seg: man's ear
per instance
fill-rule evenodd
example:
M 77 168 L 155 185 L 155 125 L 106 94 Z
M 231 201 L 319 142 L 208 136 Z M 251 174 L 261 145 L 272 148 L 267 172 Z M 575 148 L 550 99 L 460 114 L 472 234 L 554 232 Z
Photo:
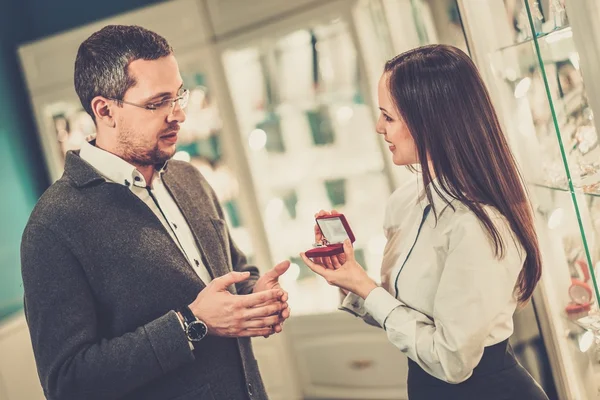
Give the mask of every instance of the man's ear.
M 114 128 L 116 124 L 113 112 L 114 103 L 104 97 L 100 96 L 96 96 L 91 102 L 92 110 L 95 116 L 97 124 L 102 124 L 110 128 Z

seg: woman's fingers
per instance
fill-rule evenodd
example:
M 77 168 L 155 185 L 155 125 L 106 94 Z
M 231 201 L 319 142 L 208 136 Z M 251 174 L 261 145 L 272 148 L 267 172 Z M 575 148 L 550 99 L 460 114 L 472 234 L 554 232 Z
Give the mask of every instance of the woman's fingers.
M 354 261 L 355 259 L 354 253 L 354 249 L 350 240 L 346 239 L 343 244 L 344 252 L 347 261 Z
M 338 258 L 338 256 L 333 256 L 332 258 L 331 256 L 332 266 L 333 264 L 333 269 L 338 269 L 342 266 Z
M 329 275 L 332 271 L 326 268 L 321 265 L 315 263 L 306 256 L 305 253 L 300 253 L 300 255 L 303 260 L 308 267 L 314 272 L 328 279 Z

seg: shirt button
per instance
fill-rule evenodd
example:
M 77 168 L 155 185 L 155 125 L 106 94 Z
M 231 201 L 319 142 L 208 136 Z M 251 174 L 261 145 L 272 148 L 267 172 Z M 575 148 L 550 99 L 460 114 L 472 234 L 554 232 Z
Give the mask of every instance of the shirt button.
M 251 396 L 252 394 L 252 385 L 250 384 L 248 384 L 248 392 Z
M 142 180 L 141 179 L 139 176 L 135 176 L 134 180 L 138 182 Z
M 196 266 L 200 266 L 200 264 L 198 260 L 196 259 L 194 259 L 194 261 L 196 265 Z
M 177 229 L 177 226 L 174 222 L 173 225 L 174 229 Z

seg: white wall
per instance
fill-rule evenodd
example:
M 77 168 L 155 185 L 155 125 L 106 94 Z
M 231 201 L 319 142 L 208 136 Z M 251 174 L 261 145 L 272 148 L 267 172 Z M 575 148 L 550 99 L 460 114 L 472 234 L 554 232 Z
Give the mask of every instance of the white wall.
M 24 314 L 20 312 L 12 317 L 8 318 L 0 323 L 0 400 L 41 400 L 45 399 L 38 377 L 31 345 L 30 338 L 25 319 Z

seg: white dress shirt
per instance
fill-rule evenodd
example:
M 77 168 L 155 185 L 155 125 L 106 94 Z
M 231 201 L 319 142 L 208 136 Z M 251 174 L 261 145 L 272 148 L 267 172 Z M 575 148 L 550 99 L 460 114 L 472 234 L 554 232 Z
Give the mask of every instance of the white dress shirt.
M 450 201 L 451 207 L 432 189 L 433 201 L 438 216 L 437 220 L 425 195 L 420 181 L 414 180 L 395 191 L 388 201 L 384 226 L 385 233 L 388 241 L 384 253 L 382 268 L 382 286 L 373 290 L 365 300 L 351 293 L 343 300 L 342 308 L 384 328 L 390 341 L 432 376 L 451 383 L 459 383 L 469 378 L 482 357 L 484 348 L 507 339 L 513 332 L 513 314 L 517 305 L 515 287 L 525 259 L 525 252 L 513 233 L 506 219 L 493 207 L 483 207 L 499 231 L 504 244 L 504 257 L 500 259 L 495 256 L 495 247 L 487 232 L 474 213 L 458 200 Z
M 88 163 L 110 182 L 126 186 L 145 204 L 150 208 L 163 225 L 195 271 L 206 285 L 213 279 L 203 262 L 201 254 L 190 228 L 179 208 L 163 183 L 162 178 L 165 168 L 155 170 L 150 187 L 143 176 L 135 167 L 119 157 L 84 141 L 79 156 Z

